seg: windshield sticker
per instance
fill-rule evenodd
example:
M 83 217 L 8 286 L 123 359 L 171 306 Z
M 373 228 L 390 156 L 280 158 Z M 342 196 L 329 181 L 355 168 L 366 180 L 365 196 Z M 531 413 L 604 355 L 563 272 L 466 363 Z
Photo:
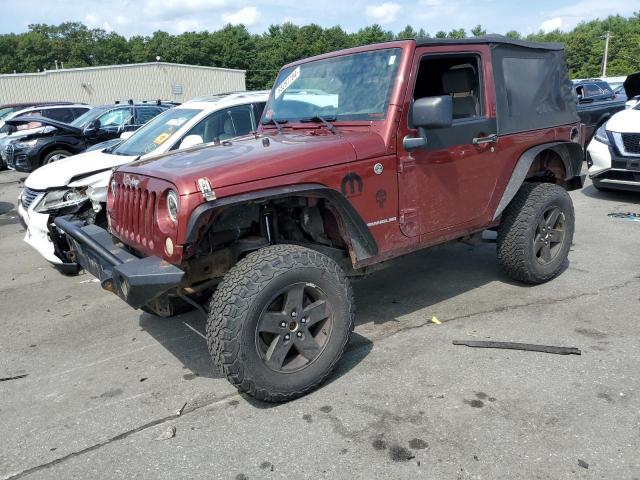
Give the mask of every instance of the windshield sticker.
M 295 81 L 300 75 L 300 68 L 299 66 L 294 69 L 292 73 L 284 79 L 276 89 L 274 95 L 275 99 L 279 98 Z
M 181 118 L 177 118 L 168 120 L 166 123 L 167 126 L 174 126 L 178 127 L 185 123 L 187 120 L 188 119 L 183 117 Z
M 388 65 L 394 65 L 396 60 L 396 55 L 391 55 L 389 58 Z
M 165 132 L 166 133 L 162 133 L 155 138 L 154 141 L 155 144 L 160 145 L 166 141 L 171 135 L 170 134 Z

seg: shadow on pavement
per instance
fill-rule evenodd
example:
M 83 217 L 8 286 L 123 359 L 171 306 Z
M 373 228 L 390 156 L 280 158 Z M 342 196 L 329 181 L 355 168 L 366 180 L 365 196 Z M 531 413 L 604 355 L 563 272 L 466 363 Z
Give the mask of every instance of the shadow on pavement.
M 13 203 L 0 201 L 0 215 L 5 214 L 10 212 L 14 209 L 14 205 L 12 204 Z
M 640 192 L 637 193 L 624 191 L 612 190 L 599 191 L 592 184 L 586 186 L 580 190 L 582 194 L 588 197 L 601 200 L 619 203 L 640 204 Z

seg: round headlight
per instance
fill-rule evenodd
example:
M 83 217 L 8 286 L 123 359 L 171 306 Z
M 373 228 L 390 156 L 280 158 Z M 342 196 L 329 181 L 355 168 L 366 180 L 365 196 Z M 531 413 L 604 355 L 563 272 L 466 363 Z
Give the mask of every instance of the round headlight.
M 177 193 L 171 190 L 167 195 L 167 209 L 169 216 L 173 222 L 177 222 L 178 210 L 178 198 Z

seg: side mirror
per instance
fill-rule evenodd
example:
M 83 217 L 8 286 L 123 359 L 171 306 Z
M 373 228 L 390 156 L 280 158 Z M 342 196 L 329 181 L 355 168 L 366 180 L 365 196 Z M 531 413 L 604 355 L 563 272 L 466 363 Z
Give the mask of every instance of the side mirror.
M 451 126 L 453 122 L 453 105 L 452 98 L 447 94 L 442 96 L 426 97 L 415 100 L 411 107 L 409 114 L 410 125 L 418 130 L 419 137 L 404 137 L 403 144 L 405 150 L 411 150 L 423 147 L 427 145 L 427 140 L 426 129 L 446 128 Z
M 448 94 L 443 96 L 426 97 L 415 100 L 411 108 L 410 115 L 410 121 L 411 125 L 417 128 L 442 128 L 451 127 L 453 120 L 453 106 L 451 97 Z
M 95 133 L 100 129 L 101 123 L 99 119 L 95 119 L 95 120 L 85 127 L 84 132 L 85 135 L 90 135 Z
M 179 148 L 182 149 L 188 148 L 197 145 L 204 143 L 202 136 L 198 135 L 187 135 L 182 141 Z
M 121 134 L 119 138 L 123 140 L 125 140 L 129 138 L 133 135 L 134 132 L 132 131 L 126 131 Z

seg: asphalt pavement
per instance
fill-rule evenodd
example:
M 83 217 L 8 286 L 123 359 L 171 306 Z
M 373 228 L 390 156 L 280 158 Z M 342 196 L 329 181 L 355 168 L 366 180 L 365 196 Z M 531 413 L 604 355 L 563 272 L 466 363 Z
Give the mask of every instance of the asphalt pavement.
M 24 242 L 16 211 L 21 174 L 0 171 L 0 479 L 140 478 L 163 479 L 414 479 L 640 479 L 640 222 L 607 216 L 612 213 L 640 212 L 640 194 L 597 192 L 591 185 L 572 193 L 577 221 L 575 240 L 565 272 L 548 284 L 532 287 L 511 282 L 498 268 L 494 243 L 453 244 L 408 255 L 354 285 L 358 307 L 356 332 L 336 373 L 318 391 L 280 406 L 262 403 L 238 394 L 212 365 L 203 337 L 204 319 L 196 311 L 167 320 L 134 311 L 87 276 L 63 277 Z M 452 340 L 488 340 L 579 347 L 581 356 L 455 346 Z

